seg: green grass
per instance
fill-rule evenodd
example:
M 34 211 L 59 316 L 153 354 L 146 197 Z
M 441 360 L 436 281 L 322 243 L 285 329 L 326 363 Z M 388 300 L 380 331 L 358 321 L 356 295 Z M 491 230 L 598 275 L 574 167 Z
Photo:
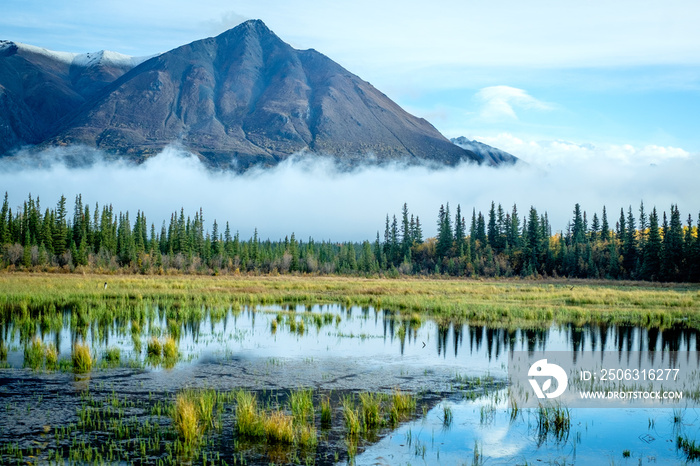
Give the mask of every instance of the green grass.
M 147 353 L 148 357 L 153 358 L 160 358 L 162 353 L 162 346 L 159 340 L 154 336 L 147 342 Z
M 331 427 L 332 423 L 332 411 L 330 399 L 329 397 L 324 397 L 321 401 L 321 426 L 327 429 Z
M 93 359 L 91 355 L 89 345 L 81 343 L 76 343 L 73 347 L 73 352 L 72 356 L 73 368 L 74 372 L 79 373 L 84 373 L 88 372 L 92 369 L 93 363 Z
M 200 428 L 200 421 L 195 402 L 192 398 L 186 394 L 182 393 L 177 395 L 172 414 L 173 425 L 179 437 L 189 449 L 194 449 L 200 442 L 202 435 L 202 431 Z
M 177 359 L 178 355 L 178 346 L 176 341 L 169 335 L 165 340 L 162 347 L 163 356 L 167 359 Z
M 236 417 L 235 426 L 236 430 L 240 435 L 254 438 L 261 437 L 264 433 L 264 426 L 258 408 L 256 395 L 240 389 L 235 395 L 236 402 L 235 417 Z
M 397 387 L 391 396 L 390 419 L 392 425 L 396 425 L 415 411 L 417 402 L 415 396 L 407 393 L 402 393 Z
M 566 441 L 569 435 L 571 426 L 571 414 L 569 409 L 558 404 L 554 405 L 540 405 L 538 406 L 537 417 L 538 441 L 544 442 L 551 433 L 558 442 Z
M 451 427 L 453 419 L 452 407 L 447 404 L 443 404 L 443 428 L 447 428 Z
M 479 280 L 402 278 L 398 279 L 368 279 L 352 277 L 298 276 L 150 276 L 60 275 L 33 273 L 2 273 L 0 277 L 0 315 L 43 314 L 50 310 L 73 309 L 79 320 L 90 322 L 92 313 L 107 313 L 112 316 L 149 302 L 166 305 L 177 304 L 186 312 L 195 312 L 203 306 L 213 307 L 249 304 L 271 304 L 338 303 L 380 307 L 399 311 L 407 317 L 410 326 L 415 328 L 425 315 L 441 318 L 495 323 L 504 327 L 521 326 L 526 323 L 535 324 L 598 322 L 663 327 L 680 322 L 689 327 L 700 328 L 700 285 L 685 285 L 583 280 Z M 108 280 L 110 284 L 109 290 L 99 289 L 98 284 Z M 296 322 L 292 331 L 299 331 Z
M 4 341 L 0 343 L 0 361 L 5 361 L 7 360 L 8 352 L 8 348 Z
M 25 346 L 24 355 L 24 366 L 32 369 L 37 370 L 43 367 L 45 355 L 44 345 L 40 338 L 34 337 L 30 343 Z
M 111 347 L 106 350 L 104 360 L 109 364 L 113 364 L 111 365 L 118 364 L 120 361 L 120 352 L 119 348 L 115 347 Z
M 380 427 L 383 423 L 382 398 L 381 394 L 366 392 L 364 392 L 359 394 L 363 424 L 366 429 L 374 429 Z
M 378 401 L 380 413 L 393 404 L 387 394 L 363 394 L 332 397 L 330 393 L 321 393 L 298 389 L 289 393 L 240 390 L 228 392 L 211 389 L 188 389 L 178 392 L 170 403 L 149 395 L 148 399 L 134 398 L 112 391 L 86 389 L 80 396 L 80 404 L 75 411 L 77 422 L 46 426 L 40 437 L 44 443 L 40 448 L 33 445 L 22 447 L 17 444 L 0 445 L 0 456 L 11 463 L 82 464 L 150 464 L 155 457 L 165 464 L 245 464 L 251 453 L 268 455 L 261 462 L 268 464 L 318 464 L 319 460 L 326 461 L 329 445 L 334 449 L 336 463 L 342 460 L 337 444 L 329 442 L 329 435 L 344 437 L 348 456 L 352 461 L 360 444 L 376 439 L 376 433 L 362 427 L 362 404 L 370 405 Z M 332 402 L 342 404 L 348 413 L 354 413 L 354 427 L 349 431 L 338 421 L 333 432 L 318 432 L 314 421 L 308 414 L 307 401 L 314 407 L 341 416 L 341 409 L 333 409 Z M 226 442 L 234 451 L 233 461 L 224 462 L 217 449 L 221 442 Z M 294 410 L 303 414 L 304 422 L 295 421 L 291 400 L 293 393 L 297 398 Z M 315 399 L 320 406 L 313 405 Z M 323 443 L 323 449 L 316 450 Z
M 265 436 L 268 442 L 272 444 L 280 443 L 283 444 L 292 444 L 294 440 L 294 436 L 293 417 L 280 411 L 273 411 L 268 414 L 263 416 L 261 421 L 264 427 Z
M 58 351 L 54 343 L 49 344 L 45 345 L 45 354 L 46 368 L 50 370 L 55 370 L 58 365 Z
M 349 436 L 357 436 L 361 430 L 361 418 L 356 408 L 354 398 L 349 395 L 343 398 L 342 402 L 343 416 L 347 432 Z
M 677 438 L 677 449 L 682 450 L 685 454 L 688 460 L 693 461 L 700 459 L 700 444 L 697 444 L 695 440 L 690 440 L 687 436 L 683 437 L 679 435 Z
M 290 405 L 294 422 L 298 424 L 313 423 L 314 417 L 313 392 L 310 390 L 299 390 L 293 391 L 290 395 Z

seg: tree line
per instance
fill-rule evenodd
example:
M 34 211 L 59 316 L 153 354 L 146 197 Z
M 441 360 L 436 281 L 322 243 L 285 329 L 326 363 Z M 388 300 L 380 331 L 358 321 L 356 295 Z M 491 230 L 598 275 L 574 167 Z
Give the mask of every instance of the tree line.
M 654 208 L 648 214 L 642 202 L 637 212 L 623 208 L 612 226 L 605 206 L 591 217 L 576 204 L 566 229 L 553 234 L 546 212 L 541 214 L 533 207 L 521 218 L 515 204 L 509 212 L 492 202 L 487 215 L 472 209 L 470 222 L 458 204 L 453 217 L 449 204 L 440 206 L 437 216 L 437 236 L 424 239 L 420 218 L 410 213 L 405 203 L 399 217 L 386 215 L 383 237 L 378 230 L 375 241 L 342 242 L 298 240 L 293 233 L 281 241 L 261 240 L 256 229 L 252 237 L 244 240 L 227 222 L 221 226 L 215 219 L 210 230 L 206 230 L 202 208 L 192 216 L 186 216 L 183 208 L 157 229 L 140 210 L 133 219 L 128 212 L 115 212 L 111 205 L 91 207 L 83 202 L 81 195 L 76 196 L 70 216 L 64 195 L 52 208 L 41 209 L 40 200 L 31 196 L 13 213 L 6 192 L 0 215 L 1 267 L 14 269 L 124 271 L 136 273 L 162 273 L 174 270 L 190 273 L 301 273 L 387 275 L 432 274 L 479 277 L 566 277 L 699 282 L 700 278 L 700 241 L 697 228 L 689 214 L 684 226 L 677 206 L 672 205 L 668 214 Z

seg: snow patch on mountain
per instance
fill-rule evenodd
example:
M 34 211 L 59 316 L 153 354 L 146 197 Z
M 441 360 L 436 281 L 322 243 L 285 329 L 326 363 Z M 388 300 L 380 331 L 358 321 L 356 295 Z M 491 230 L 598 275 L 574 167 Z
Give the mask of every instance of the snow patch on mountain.
M 157 55 L 138 57 L 134 57 L 116 52 L 104 50 L 95 52 L 81 53 L 76 53 L 55 51 L 19 42 L 0 40 L 0 52 L 16 47 L 19 51 L 41 55 L 51 59 L 71 66 L 90 67 L 102 65 L 105 66 L 113 66 L 123 68 L 132 68 Z

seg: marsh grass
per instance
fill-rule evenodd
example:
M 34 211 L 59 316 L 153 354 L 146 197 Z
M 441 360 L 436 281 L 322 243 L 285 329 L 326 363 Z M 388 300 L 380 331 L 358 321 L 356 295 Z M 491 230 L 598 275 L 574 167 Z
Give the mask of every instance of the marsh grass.
M 30 343 L 25 346 L 24 355 L 24 366 L 36 370 L 41 369 L 44 364 L 45 352 L 44 345 L 40 338 L 34 337 Z
M 0 276 L 0 314 L 31 315 L 68 308 L 74 309 L 76 329 L 85 330 L 95 311 L 113 316 L 135 306 L 156 302 L 166 307 L 178 304 L 194 314 L 204 306 L 214 308 L 248 304 L 342 303 L 347 305 L 370 306 L 396 310 L 412 315 L 468 320 L 511 327 L 528 323 L 550 326 L 551 322 L 580 324 L 590 322 L 666 327 L 680 321 L 687 327 L 700 328 L 700 296 L 697 285 L 688 285 L 582 280 L 546 280 L 541 281 L 495 280 L 420 279 L 410 278 L 368 280 L 354 277 L 294 276 L 140 276 L 62 275 L 14 273 Z M 106 280 L 110 282 L 109 291 L 101 290 L 96 285 Z
M 54 343 L 49 344 L 45 345 L 45 354 L 46 368 L 50 370 L 55 370 L 58 366 L 58 351 Z
M 378 428 L 383 424 L 382 397 L 380 394 L 367 392 L 364 392 L 359 395 L 363 423 L 365 430 Z
M 200 442 L 202 435 L 202 431 L 200 424 L 199 416 L 193 398 L 184 393 L 177 395 L 172 414 L 173 425 L 179 437 L 188 449 L 193 450 Z
M 276 444 L 274 443 L 291 444 L 294 442 L 294 434 L 293 417 L 280 411 L 273 411 L 268 414 L 263 415 L 261 420 L 266 438 L 269 443 Z
M 162 348 L 163 356 L 167 359 L 173 360 L 178 358 L 178 346 L 176 340 L 172 336 L 168 336 L 164 341 Z
M 332 397 L 330 393 L 316 393 L 310 390 L 299 390 L 288 392 L 253 392 L 245 390 L 226 392 L 209 389 L 188 389 L 178 392 L 170 403 L 154 400 L 150 395 L 148 400 L 131 399 L 112 391 L 111 395 L 104 391 L 92 392 L 87 388 L 80 396 L 80 405 L 77 409 L 78 422 L 63 426 L 46 427 L 44 432 L 55 438 L 57 449 L 48 448 L 48 453 L 42 453 L 32 447 L 10 451 L 12 458 L 28 457 L 27 463 L 38 463 L 77 464 L 247 464 L 249 453 L 265 455 L 262 462 L 280 464 L 317 464 L 320 458 L 327 458 L 328 446 L 335 448 L 335 462 L 341 461 L 337 443 L 328 443 L 333 435 L 341 445 L 344 437 L 350 464 L 357 453 L 358 444 L 375 440 L 377 432 L 363 427 L 363 407 L 379 403 L 380 414 L 392 405 L 390 396 L 383 394 L 362 394 Z M 330 418 L 334 414 L 341 416 L 341 411 L 332 409 L 332 401 L 345 405 L 343 409 L 354 418 L 350 432 L 339 422 L 333 432 L 318 432 L 308 407 L 310 402 L 312 413 L 314 398 Z M 230 442 L 234 451 L 233 462 L 224 462 L 217 449 L 219 442 Z M 96 444 L 94 438 L 104 439 L 104 443 Z M 293 410 L 291 398 L 294 393 L 296 399 Z M 324 444 L 322 451 L 317 449 L 320 442 Z M 9 452 L 0 448 L 0 456 Z
M 8 352 L 8 348 L 4 341 L 0 343 L 0 361 L 5 361 L 7 360 Z
M 314 415 L 313 394 L 312 390 L 297 390 L 290 393 L 290 405 L 294 422 L 298 424 L 313 423 L 314 419 Z
M 92 368 L 93 363 L 93 359 L 91 355 L 89 345 L 82 343 L 75 343 L 73 347 L 72 359 L 74 372 L 79 373 L 84 373 L 89 372 Z
M 399 422 L 407 417 L 415 411 L 417 403 L 415 396 L 407 393 L 402 393 L 400 389 L 396 388 L 391 396 L 390 416 L 390 420 L 393 426 L 396 426 Z
M 156 359 L 161 357 L 162 351 L 162 346 L 160 342 L 157 337 L 153 336 L 147 343 L 147 356 L 151 358 L 155 358 Z
M 344 422 L 349 436 L 357 436 L 361 430 L 361 419 L 356 408 L 354 397 L 350 395 L 345 395 L 342 400 L 342 406 Z
M 298 445 L 304 448 L 313 448 L 317 445 L 318 441 L 316 428 L 312 425 L 304 425 L 296 428 L 296 441 Z
M 679 435 L 676 443 L 677 449 L 682 450 L 686 456 L 689 461 L 694 461 L 700 459 L 700 444 L 697 444 L 695 440 L 691 440 L 686 436 L 682 437 Z
M 327 396 L 321 399 L 321 426 L 326 429 L 330 428 L 332 424 L 332 409 L 330 399 L 331 398 Z
M 551 433 L 557 442 L 563 442 L 567 440 L 570 432 L 571 422 L 571 414 L 569 409 L 559 404 L 553 405 L 545 405 L 539 404 L 537 412 L 537 422 L 538 440 L 541 444 Z
M 118 365 L 120 361 L 120 349 L 116 347 L 111 347 L 106 350 L 104 358 L 106 362 L 110 365 Z
M 451 427 L 453 420 L 453 415 L 451 406 L 447 404 L 443 404 L 443 428 L 448 429 Z
M 241 435 L 253 438 L 261 437 L 264 433 L 264 426 L 259 412 L 256 395 L 243 390 L 239 390 L 235 394 L 236 405 L 235 414 L 236 419 L 235 424 L 236 431 Z

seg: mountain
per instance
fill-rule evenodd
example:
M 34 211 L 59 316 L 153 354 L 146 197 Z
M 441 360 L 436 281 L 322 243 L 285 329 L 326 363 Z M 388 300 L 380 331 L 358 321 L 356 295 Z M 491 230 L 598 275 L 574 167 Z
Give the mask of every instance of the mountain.
M 134 58 L 108 51 L 83 54 L 57 52 L 21 43 L 2 40 L 0 44 L 0 154 L 22 145 L 39 143 L 51 136 L 59 126 L 61 119 L 75 111 L 96 93 L 134 67 L 151 57 Z
M 476 154 L 489 164 L 493 165 L 508 164 L 513 164 L 520 160 L 511 154 L 502 150 L 474 140 L 470 140 L 462 136 L 455 138 L 451 138 L 450 141 L 456 145 L 464 149 L 472 152 Z
M 0 136 L 9 133 L 0 153 L 25 144 L 56 145 L 83 144 L 138 161 L 158 152 L 169 144 L 176 143 L 201 156 L 210 166 L 243 170 L 254 165 L 272 166 L 296 153 L 305 152 L 330 156 L 349 165 L 397 160 L 451 166 L 466 160 L 496 165 L 502 162 L 452 144 L 427 121 L 409 114 L 374 87 L 315 50 L 296 50 L 284 42 L 258 20 L 250 20 L 216 37 L 196 41 L 141 62 L 106 52 L 91 56 L 71 56 L 5 42 L 0 52 L 0 111 Z

